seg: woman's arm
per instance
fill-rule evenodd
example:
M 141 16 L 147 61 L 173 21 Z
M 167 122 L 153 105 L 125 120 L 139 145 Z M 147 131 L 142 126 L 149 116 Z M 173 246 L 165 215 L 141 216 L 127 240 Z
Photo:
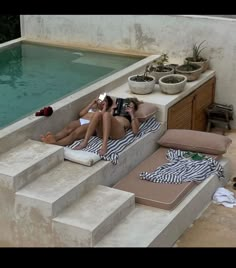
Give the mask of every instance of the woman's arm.
M 128 107 L 127 107 L 126 111 L 130 114 L 131 120 L 131 128 L 133 133 L 136 134 L 138 133 L 140 124 L 138 120 L 134 115 L 135 111 L 133 106 L 131 105 Z
M 88 113 L 88 112 L 92 107 L 97 108 L 97 98 L 95 99 L 90 103 L 83 109 L 80 111 L 79 116 L 79 117 L 83 117 L 84 115 Z
M 117 106 L 116 102 L 113 102 L 113 104 L 110 109 L 111 116 L 112 115 L 113 115 L 115 110 L 117 107 Z
M 133 133 L 136 134 L 138 133 L 140 124 L 138 119 L 136 117 L 132 117 L 131 115 L 131 128 Z

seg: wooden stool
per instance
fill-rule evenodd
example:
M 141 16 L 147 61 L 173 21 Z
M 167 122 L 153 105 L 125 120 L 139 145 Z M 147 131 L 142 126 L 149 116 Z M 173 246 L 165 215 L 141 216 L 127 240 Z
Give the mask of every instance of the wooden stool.
M 233 106 L 231 105 L 224 105 L 216 103 L 214 103 L 208 107 L 206 111 L 207 113 L 208 122 L 207 127 L 207 131 L 208 133 L 211 129 L 212 124 L 218 124 L 222 125 L 229 130 L 231 130 L 230 121 L 231 120 L 233 120 Z

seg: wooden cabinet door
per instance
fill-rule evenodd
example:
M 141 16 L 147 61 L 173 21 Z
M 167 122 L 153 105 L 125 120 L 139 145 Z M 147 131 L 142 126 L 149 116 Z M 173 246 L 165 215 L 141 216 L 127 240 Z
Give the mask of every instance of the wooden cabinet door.
M 168 116 L 167 127 L 168 129 L 172 128 L 177 129 L 191 129 L 192 127 L 192 118 L 193 98 L 193 94 L 191 94 L 168 109 Z
M 213 103 L 214 99 L 215 87 L 215 78 L 212 78 L 201 86 L 196 90 L 193 99 L 193 107 L 192 124 L 192 128 L 193 130 L 206 131 L 207 121 L 206 109 L 209 105 Z

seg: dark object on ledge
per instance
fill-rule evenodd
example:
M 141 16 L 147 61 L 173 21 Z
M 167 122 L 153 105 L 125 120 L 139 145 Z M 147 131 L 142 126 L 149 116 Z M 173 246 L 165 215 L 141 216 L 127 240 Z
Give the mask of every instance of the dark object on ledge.
M 129 104 L 130 104 L 130 100 L 127 98 L 128 99 L 118 98 L 117 97 L 116 102 L 117 107 L 114 111 L 114 115 L 113 113 L 114 116 L 118 115 L 125 116 L 129 116 L 129 114 L 126 110 Z
M 53 111 L 52 107 L 48 106 L 49 107 L 44 107 L 44 109 L 42 109 L 38 112 L 35 113 L 35 116 L 51 116 L 53 112 Z
M 211 128 L 212 123 L 215 124 L 220 123 L 218 124 L 222 124 L 228 128 L 228 130 L 231 130 L 230 121 L 231 120 L 233 120 L 233 105 L 227 105 L 216 103 L 212 103 L 207 109 L 207 116 L 208 120 L 207 131 L 209 132 Z

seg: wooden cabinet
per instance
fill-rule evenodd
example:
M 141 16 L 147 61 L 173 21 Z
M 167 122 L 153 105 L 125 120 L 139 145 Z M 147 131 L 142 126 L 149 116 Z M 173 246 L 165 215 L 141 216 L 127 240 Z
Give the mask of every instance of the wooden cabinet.
M 177 103 L 168 109 L 168 113 L 167 128 L 184 129 L 191 129 L 196 130 L 205 131 L 207 126 L 206 109 L 210 104 L 214 102 L 215 86 L 215 76 L 203 84 L 193 92 Z

